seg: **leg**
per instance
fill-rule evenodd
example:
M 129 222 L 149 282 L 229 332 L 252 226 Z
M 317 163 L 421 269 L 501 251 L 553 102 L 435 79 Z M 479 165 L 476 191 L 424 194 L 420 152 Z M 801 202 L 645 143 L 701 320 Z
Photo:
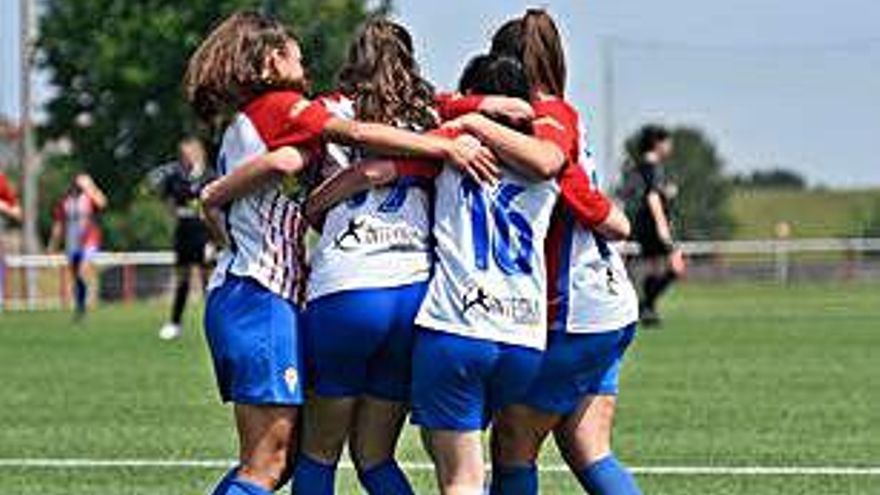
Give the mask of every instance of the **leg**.
M 292 491 L 297 495 L 332 495 L 334 491 L 336 466 L 349 433 L 356 402 L 355 398 L 333 398 L 313 396 L 306 403 L 303 414 L 302 442 L 300 446 L 300 451 L 294 470 Z
M 425 435 L 427 442 L 427 448 L 431 453 L 434 460 L 437 480 L 441 495 L 482 495 L 485 475 L 482 454 L 481 435 L 480 431 L 470 431 L 466 432 L 446 430 L 429 430 Z
M 235 415 L 240 444 L 239 465 L 223 478 L 212 493 L 216 495 L 263 495 L 271 493 L 285 481 L 289 456 L 294 440 L 297 412 L 296 407 L 268 406 L 260 406 L 236 404 Z
M 611 434 L 616 403 L 616 397 L 612 395 L 592 395 L 584 398 L 575 413 L 568 416 L 554 431 L 555 440 L 566 462 L 578 478 L 585 490 L 592 495 L 639 495 L 640 491 L 632 475 L 617 460 L 611 451 Z
M 73 281 L 73 287 L 75 307 L 75 314 L 77 318 L 81 318 L 86 313 L 87 293 L 87 286 L 84 275 L 84 263 L 83 256 L 79 253 L 72 255 L 70 262 L 70 270 Z
M 359 401 L 349 446 L 351 454 L 362 484 L 370 495 L 412 495 L 413 491 L 405 475 L 396 462 L 394 456 L 398 440 L 408 412 L 408 407 L 405 403 L 389 401 L 366 396 Z
M 176 281 L 177 283 L 172 307 L 171 318 L 170 320 L 172 324 L 179 326 L 182 321 L 182 316 L 190 289 L 190 285 L 191 265 L 187 264 L 181 264 L 176 267 Z
M 543 442 L 561 419 L 559 415 L 544 413 L 523 405 L 514 405 L 506 408 L 495 417 L 491 432 L 492 466 L 491 495 L 522 495 L 538 493 L 538 478 L 536 463 Z

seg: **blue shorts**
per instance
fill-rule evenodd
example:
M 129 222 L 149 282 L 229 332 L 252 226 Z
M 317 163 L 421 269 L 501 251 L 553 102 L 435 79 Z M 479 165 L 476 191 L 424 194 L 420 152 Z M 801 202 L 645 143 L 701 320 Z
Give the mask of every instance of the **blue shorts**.
M 575 334 L 560 332 L 551 332 L 548 339 L 548 346 L 545 352 L 540 373 L 533 382 L 522 403 L 541 411 L 563 415 L 567 415 L 574 412 L 584 397 L 590 395 L 616 395 L 618 391 L 619 372 L 624 354 L 634 338 L 636 328 L 634 323 L 621 329 L 609 332 L 590 334 Z
M 223 284 L 210 292 L 205 310 L 204 325 L 221 396 L 224 402 L 257 405 L 301 405 L 304 401 L 300 341 L 298 330 L 298 310 L 293 303 L 270 291 L 252 279 L 229 275 Z
M 84 262 L 88 262 L 97 255 L 99 251 L 97 247 L 88 247 L 86 248 L 81 248 L 74 250 L 68 252 L 67 254 L 69 263 L 72 265 L 78 265 Z
M 426 329 L 418 329 L 413 359 L 412 404 L 412 422 L 427 429 L 463 431 L 475 431 L 483 429 L 487 426 L 493 414 L 507 405 L 520 401 L 540 369 L 542 352 L 519 346 L 483 340 Z
M 311 384 L 317 395 L 325 397 L 351 397 L 367 395 L 390 401 L 408 402 L 411 374 L 412 352 L 415 331 L 414 320 L 427 288 L 426 282 L 393 288 L 351 290 L 325 295 L 310 302 L 304 314 L 304 333 L 306 360 Z

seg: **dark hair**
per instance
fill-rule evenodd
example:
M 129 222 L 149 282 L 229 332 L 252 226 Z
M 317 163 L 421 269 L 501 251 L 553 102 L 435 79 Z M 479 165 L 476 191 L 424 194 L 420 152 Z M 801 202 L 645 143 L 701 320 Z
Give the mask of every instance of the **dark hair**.
M 670 134 L 668 130 L 660 125 L 649 124 L 642 127 L 639 132 L 636 143 L 638 152 L 640 156 L 645 154 L 654 150 L 658 144 L 667 140 L 670 138 Z
M 564 97 L 567 73 L 564 51 L 560 34 L 551 16 L 544 9 L 529 9 L 522 18 L 508 21 L 493 35 L 491 53 L 498 55 L 507 55 L 518 59 L 523 63 L 531 87 L 540 89 L 558 97 Z
M 209 34 L 190 58 L 183 81 L 186 98 L 202 120 L 213 125 L 264 92 L 276 89 L 303 89 L 305 81 L 278 81 L 266 80 L 263 75 L 267 57 L 272 49 L 287 50 L 287 43 L 296 41 L 294 34 L 280 22 L 251 11 L 242 11 L 229 16 Z
M 487 95 L 501 95 L 523 99 L 528 101 L 531 92 L 523 65 L 515 58 L 508 56 L 479 55 L 471 59 L 463 72 L 459 82 L 459 92 Z M 495 116 L 494 119 L 512 128 L 528 133 L 532 130 L 530 122 L 514 123 L 503 117 Z
M 461 92 L 488 95 L 501 95 L 529 100 L 530 89 L 523 66 L 517 59 L 507 56 L 481 55 L 473 58 L 465 69 L 459 82 L 459 88 Z
M 436 127 L 438 123 L 434 108 L 434 87 L 420 75 L 418 65 L 414 58 L 412 38 L 405 28 L 386 19 L 376 18 L 366 22 L 349 48 L 347 60 L 339 73 L 338 80 L 340 91 L 354 99 L 357 119 L 393 125 L 403 123 L 415 125 L 422 129 L 430 129 Z

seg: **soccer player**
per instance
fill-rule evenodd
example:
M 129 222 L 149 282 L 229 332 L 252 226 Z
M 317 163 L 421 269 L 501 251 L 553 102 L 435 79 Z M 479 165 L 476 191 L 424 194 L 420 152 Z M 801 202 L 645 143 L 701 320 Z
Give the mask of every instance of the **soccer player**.
M 49 246 L 49 251 L 56 251 L 62 240 L 73 280 L 73 290 L 75 306 L 75 320 L 81 320 L 86 312 L 88 293 L 87 278 L 90 271 L 90 261 L 99 250 L 101 241 L 101 234 L 97 221 L 97 214 L 107 206 L 107 197 L 88 174 L 77 174 L 65 194 L 57 203 L 53 212 L 53 224 Z
M 331 117 L 323 106 L 306 100 L 299 91 L 305 86 L 300 47 L 292 33 L 279 23 L 254 12 L 234 13 L 210 33 L 190 59 L 184 83 L 189 102 L 207 124 L 227 124 L 217 165 L 223 177 L 206 187 L 201 194 L 211 230 L 228 240 L 209 284 L 210 291 L 205 314 L 205 328 L 222 399 L 235 404 L 235 418 L 240 440 L 239 465 L 228 472 L 214 490 L 215 494 L 266 494 L 285 482 L 295 439 L 298 408 L 303 402 L 303 374 L 297 300 L 303 276 L 303 222 L 301 205 L 306 184 L 291 184 L 290 178 L 300 173 L 320 150 L 321 138 L 363 144 L 452 161 L 467 169 L 491 166 L 489 152 L 437 137 L 424 136 L 379 124 L 359 123 Z M 218 220 L 217 207 L 224 208 Z
M 176 288 L 169 322 L 162 326 L 158 336 L 163 340 L 172 340 L 180 337 L 182 317 L 190 290 L 190 281 L 192 269 L 197 268 L 204 288 L 207 284 L 209 265 L 205 255 L 208 242 L 208 230 L 200 215 L 198 201 L 202 188 L 215 177 L 207 163 L 207 155 L 203 145 L 197 138 L 189 137 L 179 143 L 179 160 L 159 170 L 161 176 L 159 185 L 160 194 L 172 204 L 177 222 L 174 234 L 174 247 L 176 259 Z
M 558 190 L 552 178 L 562 166 L 566 157 L 554 144 L 533 135 L 529 125 L 517 129 L 472 113 L 453 121 L 452 127 L 474 135 L 493 149 L 507 166 L 495 187 L 484 187 L 453 168 L 445 167 L 436 180 L 434 237 L 436 264 L 427 295 L 415 322 L 419 325 L 413 360 L 413 422 L 422 428 L 424 441 L 434 463 L 441 494 L 481 494 L 484 475 L 480 432 L 499 409 L 519 399 L 538 370 L 545 341 L 546 283 L 542 246 Z M 492 61 L 475 80 L 487 83 L 485 87 L 461 89 L 528 97 L 528 84 L 521 66 L 513 59 L 505 58 Z
M 431 268 L 430 217 L 430 181 L 409 177 L 367 190 L 328 210 L 317 246 L 311 257 L 307 307 L 304 313 L 307 359 L 314 395 L 305 403 L 301 449 L 293 476 L 293 492 L 299 495 L 331 495 L 334 491 L 335 471 L 346 440 L 361 482 L 368 493 L 375 495 L 404 495 L 413 493 L 407 478 L 394 459 L 394 451 L 409 408 L 410 369 L 415 316 L 424 295 Z M 419 73 L 409 32 L 398 24 L 382 19 L 368 20 L 351 43 L 347 60 L 339 74 L 339 93 L 322 100 L 332 114 L 340 118 L 382 123 L 421 132 L 437 127 L 433 88 Z M 323 175 L 329 177 L 335 172 L 358 166 L 358 161 L 375 155 L 362 148 L 331 144 L 326 147 Z
M 9 183 L 5 175 L 0 171 L 0 311 L 2 311 L 4 306 L 5 300 L 6 275 L 5 252 L 3 242 L 3 235 L 6 220 L 21 221 L 22 212 L 16 192 Z
M 593 494 L 638 493 L 632 478 L 609 452 L 610 431 L 620 358 L 632 338 L 636 314 L 634 293 L 627 279 L 623 263 L 602 236 L 625 237 L 629 228 L 627 220 L 588 180 L 593 173 L 582 165 L 577 112 L 564 102 L 565 62 L 560 36 L 551 17 L 543 10 L 529 10 L 524 17 L 506 23 L 493 37 L 493 52 L 512 54 L 522 59 L 527 69 L 537 99 L 557 108 L 557 112 L 570 118 L 561 120 L 568 139 L 569 162 L 560 176 L 561 200 L 555 208 L 547 245 L 550 326 L 551 334 L 539 374 L 521 400 L 502 411 L 493 425 L 492 438 L 493 467 L 491 494 L 538 494 L 536 461 L 542 442 L 554 431 L 563 455 L 586 489 Z
M 645 261 L 647 271 L 642 283 L 642 299 L 640 303 L 641 320 L 643 324 L 652 326 L 662 323 L 657 307 L 657 301 L 676 279 L 682 276 L 686 269 L 682 251 L 675 246 L 669 207 L 669 198 L 663 172 L 664 164 L 672 154 L 673 144 L 671 136 L 665 128 L 654 125 L 647 125 L 640 130 L 637 140 L 637 161 L 631 176 L 635 183 L 633 200 L 637 202 L 635 210 L 635 229 L 634 236 L 640 247 L 640 257 Z

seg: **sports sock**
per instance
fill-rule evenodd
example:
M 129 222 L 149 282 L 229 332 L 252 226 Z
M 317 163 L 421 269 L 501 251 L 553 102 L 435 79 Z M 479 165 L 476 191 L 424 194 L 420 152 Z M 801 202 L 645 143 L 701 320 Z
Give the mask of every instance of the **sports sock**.
M 227 472 L 212 492 L 212 495 L 270 495 L 271 491 L 248 481 L 237 478 L 238 466 Z
M 333 495 L 335 486 L 336 464 L 330 465 L 313 460 L 305 454 L 300 454 L 297 459 L 293 472 L 292 487 L 292 493 L 296 495 Z
M 536 495 L 538 492 L 538 473 L 535 464 L 518 466 L 493 466 L 491 476 L 490 495 Z
M 577 477 L 584 489 L 591 495 L 642 495 L 633 476 L 616 458 L 613 454 L 609 455 L 594 463 L 577 473 Z
M 85 312 L 88 288 L 83 277 L 77 276 L 74 282 L 74 295 L 75 305 L 77 313 L 81 314 Z
M 405 474 L 394 459 L 389 459 L 363 472 L 358 472 L 359 479 L 362 485 L 370 495 L 414 495 L 413 490 Z
M 171 318 L 171 322 L 179 326 L 182 320 L 182 316 L 190 289 L 190 284 L 188 278 L 184 278 L 178 282 L 174 297 Z

